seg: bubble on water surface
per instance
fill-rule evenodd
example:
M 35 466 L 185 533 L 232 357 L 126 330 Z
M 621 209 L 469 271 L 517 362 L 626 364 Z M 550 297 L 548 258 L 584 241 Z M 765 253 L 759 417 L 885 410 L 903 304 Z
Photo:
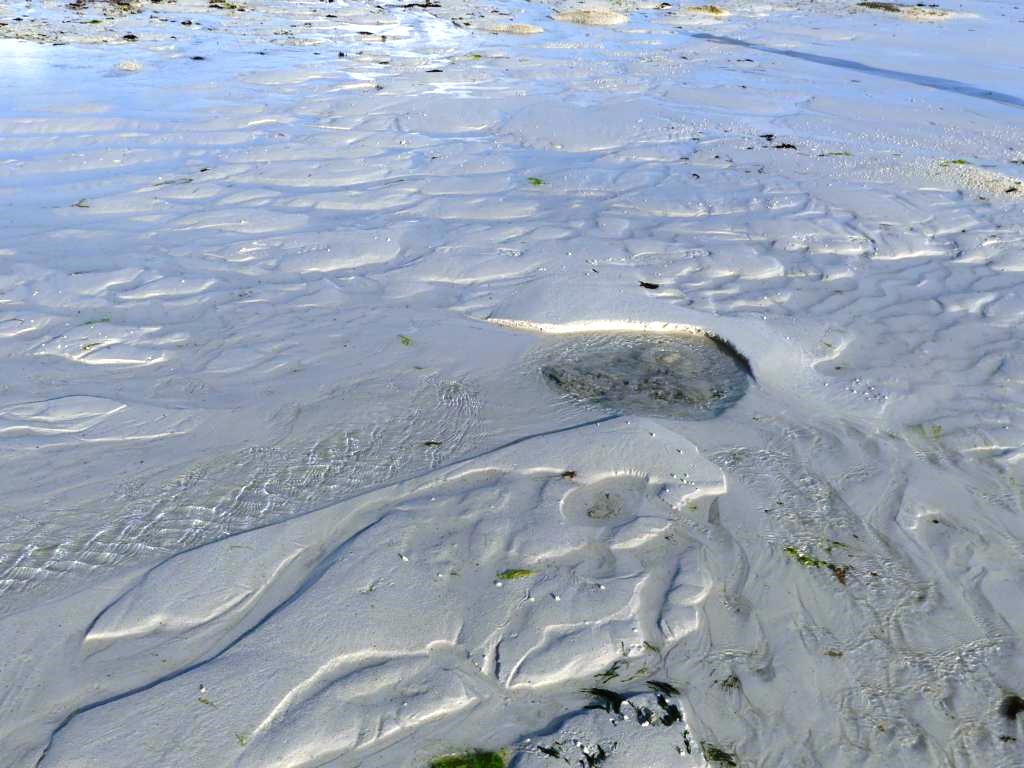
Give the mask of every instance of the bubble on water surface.
M 748 361 L 727 342 L 704 334 L 588 333 L 568 336 L 545 351 L 540 373 L 551 386 L 573 398 L 632 413 L 700 420 L 716 417 L 741 399 L 753 377 Z

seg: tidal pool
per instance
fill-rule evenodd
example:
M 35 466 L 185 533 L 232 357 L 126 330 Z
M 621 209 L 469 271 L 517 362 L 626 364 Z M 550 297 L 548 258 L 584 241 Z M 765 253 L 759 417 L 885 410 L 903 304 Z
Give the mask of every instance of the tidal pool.
M 715 418 L 743 397 L 753 377 L 748 361 L 727 342 L 701 334 L 620 332 L 612 333 L 574 334 L 545 349 L 540 371 L 550 386 L 576 400 L 598 404 L 627 413 L 674 417 L 695 420 Z

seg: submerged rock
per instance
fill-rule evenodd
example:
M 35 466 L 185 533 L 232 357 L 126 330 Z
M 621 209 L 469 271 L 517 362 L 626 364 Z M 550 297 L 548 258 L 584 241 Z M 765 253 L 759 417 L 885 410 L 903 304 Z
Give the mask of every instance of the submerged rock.
M 627 413 L 669 416 L 691 419 L 707 419 L 717 416 L 744 396 L 752 376 L 748 361 L 726 342 L 699 334 L 606 333 L 602 334 L 574 334 L 548 351 L 540 372 L 549 384 L 573 398 L 619 409 Z

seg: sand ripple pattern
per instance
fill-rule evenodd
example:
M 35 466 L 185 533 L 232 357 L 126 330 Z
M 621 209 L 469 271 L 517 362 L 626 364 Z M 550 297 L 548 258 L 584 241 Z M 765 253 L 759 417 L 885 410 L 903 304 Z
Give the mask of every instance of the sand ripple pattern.
M 1023 554 L 1024 310 L 1019 72 L 993 64 L 991 50 L 1017 50 L 1020 8 L 970 0 L 932 24 L 839 1 L 722 2 L 723 15 L 617 3 L 614 27 L 560 22 L 550 17 L 583 9 L 575 2 L 371 6 L 266 0 L 243 12 L 185 0 L 136 14 L 0 1 L 4 96 L 0 101 L 0 615 L 0 764 L 15 766 L 421 766 L 443 751 L 506 746 L 518 766 L 551 766 L 551 745 L 584 764 L 606 749 L 604 768 L 702 764 L 701 751 L 751 765 L 1019 767 L 1024 721 L 1000 714 L 1000 701 L 1024 690 Z M 544 340 L 500 319 L 535 323 L 679 323 L 719 332 L 747 357 L 757 378 L 730 408 L 711 419 L 647 418 L 557 396 L 543 381 Z M 643 711 L 665 714 L 679 707 L 671 725 L 640 727 Z M 537 35 L 491 34 L 520 24 Z
M 405 407 L 413 410 L 398 412 L 322 438 L 308 445 L 294 439 L 278 446 L 248 449 L 195 466 L 172 480 L 153 486 L 127 486 L 105 501 L 106 508 L 122 510 L 123 524 L 49 546 L 42 544 L 68 535 L 60 526 L 60 514 L 47 525 L 27 533 L 28 544 L 16 549 L 18 538 L 8 544 L 8 552 L 0 551 L 0 593 L 31 588 L 55 576 L 119 564 L 135 556 L 157 557 L 306 512 L 330 502 L 431 469 L 446 462 L 457 451 L 474 447 L 477 404 L 472 392 L 457 382 L 437 380 L 426 383 Z M 361 416 L 385 404 L 378 398 Z M 368 389 L 379 394 L 381 381 Z

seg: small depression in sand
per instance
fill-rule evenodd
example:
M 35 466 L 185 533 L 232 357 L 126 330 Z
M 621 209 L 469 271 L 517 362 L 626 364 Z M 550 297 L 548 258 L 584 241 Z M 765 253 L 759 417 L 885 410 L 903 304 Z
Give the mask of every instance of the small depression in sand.
M 660 516 L 664 514 L 664 504 L 657 501 L 661 486 L 640 477 L 616 475 L 574 488 L 565 495 L 561 503 L 561 512 L 566 519 L 576 523 L 592 526 L 619 526 L 643 515 Z
M 744 397 L 752 377 L 748 361 L 726 342 L 701 334 L 620 332 L 571 334 L 545 350 L 540 372 L 550 385 L 571 398 L 619 410 L 624 413 L 674 417 L 693 420 L 713 419 Z

